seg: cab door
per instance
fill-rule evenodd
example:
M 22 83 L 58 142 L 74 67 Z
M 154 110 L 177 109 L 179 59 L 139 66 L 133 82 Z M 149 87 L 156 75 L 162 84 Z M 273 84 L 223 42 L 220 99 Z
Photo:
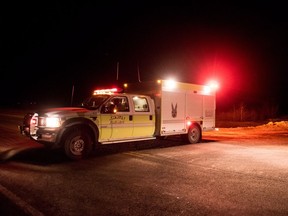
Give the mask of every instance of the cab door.
M 102 113 L 101 120 L 102 118 L 101 133 L 101 140 L 102 142 L 107 141 L 120 141 L 133 138 L 132 137 L 133 129 L 133 120 L 129 105 L 128 98 L 125 96 L 116 95 L 112 97 L 111 97 L 102 108 L 101 113 Z
M 146 97 L 144 96 L 140 96 L 134 95 L 136 96 L 132 96 L 133 106 L 133 123 L 134 127 L 133 134 L 133 138 L 143 138 L 152 137 L 154 136 L 155 128 L 155 119 L 154 104 L 152 104 L 152 100 L 150 100 Z
M 111 140 L 121 140 L 130 139 L 132 138 L 133 128 L 133 120 L 129 105 L 128 98 L 125 96 L 116 96 L 111 99 L 111 103 L 113 103 L 115 107 L 114 114 L 111 114 L 111 121 L 112 133 Z

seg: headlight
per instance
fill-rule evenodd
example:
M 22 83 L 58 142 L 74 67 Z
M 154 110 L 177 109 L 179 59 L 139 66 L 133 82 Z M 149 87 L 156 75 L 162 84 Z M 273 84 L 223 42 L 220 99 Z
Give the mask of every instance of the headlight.
M 59 127 L 61 124 L 61 119 L 57 117 L 47 117 L 46 120 L 46 127 Z

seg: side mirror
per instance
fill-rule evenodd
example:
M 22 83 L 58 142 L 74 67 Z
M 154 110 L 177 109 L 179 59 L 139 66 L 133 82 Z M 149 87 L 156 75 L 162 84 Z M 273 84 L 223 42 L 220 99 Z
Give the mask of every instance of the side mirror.
M 116 113 L 117 111 L 116 105 L 113 103 L 107 103 L 103 108 L 103 110 L 102 108 L 103 113 L 112 114 Z

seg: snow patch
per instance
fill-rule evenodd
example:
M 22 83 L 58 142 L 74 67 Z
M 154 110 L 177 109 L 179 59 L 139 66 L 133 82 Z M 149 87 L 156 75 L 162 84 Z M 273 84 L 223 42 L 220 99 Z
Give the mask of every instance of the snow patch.
M 273 122 L 271 121 L 266 124 L 259 126 L 260 127 L 265 127 L 272 128 L 270 127 L 274 128 L 277 127 L 275 128 L 288 129 L 288 121 L 283 121 Z

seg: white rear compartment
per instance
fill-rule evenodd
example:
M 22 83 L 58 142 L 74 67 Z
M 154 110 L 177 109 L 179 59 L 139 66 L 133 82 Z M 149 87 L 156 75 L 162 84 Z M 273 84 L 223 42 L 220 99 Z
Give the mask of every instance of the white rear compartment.
M 200 126 L 203 131 L 214 130 L 215 128 L 215 111 L 216 107 L 215 100 L 215 92 L 211 91 L 208 86 L 198 85 L 185 83 L 175 82 L 173 84 L 166 80 L 162 80 L 161 93 L 160 92 L 161 97 L 160 124 L 160 135 L 163 136 L 181 134 L 187 133 L 189 126 L 186 122 L 197 122 Z

